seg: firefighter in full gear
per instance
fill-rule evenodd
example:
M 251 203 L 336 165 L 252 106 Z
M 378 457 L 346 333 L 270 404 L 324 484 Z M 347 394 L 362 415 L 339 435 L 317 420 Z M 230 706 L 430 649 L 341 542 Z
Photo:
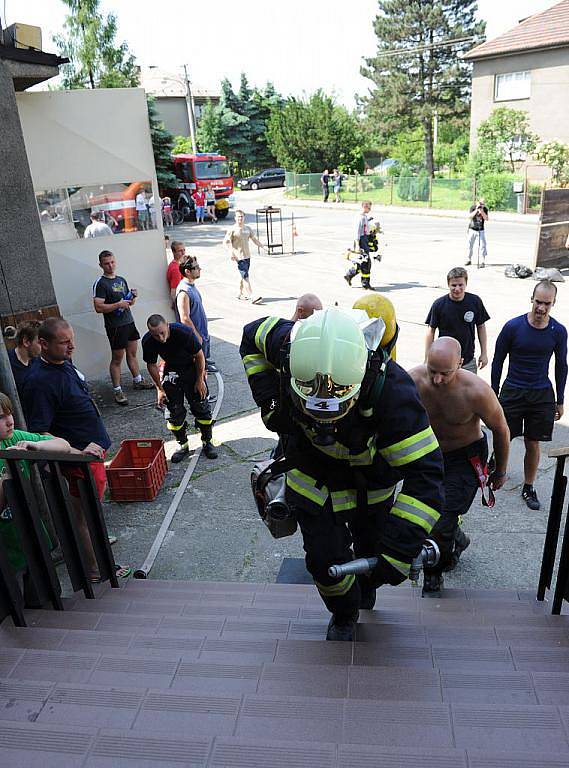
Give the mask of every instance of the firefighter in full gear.
M 240 350 L 248 380 L 265 425 L 280 436 L 284 453 L 281 468 L 286 474 L 285 502 L 295 514 L 303 536 L 307 567 L 323 600 L 332 615 L 326 638 L 330 640 L 352 640 L 360 608 L 373 608 L 376 588 L 384 584 L 398 584 L 405 580 L 426 536 L 439 518 L 442 501 L 442 456 L 410 376 L 378 346 L 384 330 L 382 319 L 369 320 L 363 311 L 346 313 L 336 308 L 313 313 L 309 318 L 296 323 L 270 316 L 245 325 Z M 333 578 L 327 572 L 332 564 L 349 562 L 354 558 L 378 556 L 378 564 L 370 575 Z M 382 330 L 366 345 L 366 336 L 372 323 Z M 363 316 L 368 325 L 363 331 L 353 315 Z M 397 496 L 394 489 L 401 480 L 403 485 Z
M 346 257 L 352 264 L 343 277 L 350 286 L 354 277 L 360 272 L 362 288 L 371 290 L 371 254 L 376 253 L 375 259 L 380 260 L 378 241 L 378 233 L 381 231 L 379 225 L 375 223 L 370 213 L 372 205 L 370 201 L 362 201 L 362 210 L 357 221 L 354 248 L 347 251 Z
M 216 459 L 218 454 L 212 442 L 213 421 L 206 380 L 205 356 L 195 334 L 185 325 L 178 323 L 169 323 L 159 314 L 149 316 L 147 323 L 148 331 L 142 339 L 143 358 L 147 365 L 148 371 L 157 388 L 158 405 L 167 405 L 167 426 L 178 442 L 178 450 L 170 457 L 173 463 L 180 462 L 189 455 L 185 399 L 195 419 L 195 427 L 200 430 L 204 455 L 210 459 Z M 158 356 L 164 360 L 165 365 L 162 377 L 158 365 Z

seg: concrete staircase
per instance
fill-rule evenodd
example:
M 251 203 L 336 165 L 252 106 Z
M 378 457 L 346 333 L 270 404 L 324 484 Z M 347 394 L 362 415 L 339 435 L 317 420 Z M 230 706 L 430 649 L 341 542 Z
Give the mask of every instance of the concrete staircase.
M 442 599 L 420 599 L 420 591 L 407 587 L 380 589 L 376 611 L 363 611 L 355 644 L 324 642 L 328 618 L 313 587 L 273 584 L 131 581 L 118 591 L 102 587 L 95 601 L 77 597 L 67 601 L 65 612 L 27 611 L 28 628 L 15 628 L 9 619 L 0 626 L 0 766 L 15 768 L 135 768 L 303 768 L 357 767 L 362 768 L 555 768 L 569 767 L 569 616 L 553 617 L 530 594 L 508 591 L 448 590 Z

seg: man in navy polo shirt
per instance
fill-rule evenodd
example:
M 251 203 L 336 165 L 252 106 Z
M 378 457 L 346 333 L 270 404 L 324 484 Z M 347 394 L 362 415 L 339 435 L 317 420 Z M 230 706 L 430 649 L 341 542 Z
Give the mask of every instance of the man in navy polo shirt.
M 29 431 L 35 433 L 45 433 L 66 439 L 73 448 L 89 453 L 98 458 L 103 458 L 111 443 L 98 408 L 90 395 L 83 374 L 71 363 L 75 346 L 73 329 L 66 319 L 52 317 L 44 321 L 38 331 L 41 353 L 40 359 L 29 375 L 23 389 L 23 405 Z M 63 470 L 69 484 L 69 488 L 78 520 L 80 533 L 91 578 L 98 580 L 97 565 L 80 501 L 76 467 Z M 105 468 L 103 462 L 95 462 L 90 465 L 99 496 L 102 499 L 106 483 Z
M 537 474 L 540 457 L 540 441 L 551 441 L 554 424 L 563 414 L 564 392 L 568 373 L 567 356 L 567 329 L 549 314 L 555 303 L 557 288 L 554 283 L 543 279 L 535 287 L 531 297 L 531 308 L 529 312 L 508 321 L 501 330 L 496 343 L 491 375 L 491 386 L 499 397 L 510 431 L 511 438 L 523 435 L 525 445 L 523 499 L 530 510 L 540 510 L 540 503 L 533 485 Z M 555 354 L 555 393 L 548 375 L 551 356 Z M 500 389 L 503 365 L 507 355 L 509 359 L 507 375 Z

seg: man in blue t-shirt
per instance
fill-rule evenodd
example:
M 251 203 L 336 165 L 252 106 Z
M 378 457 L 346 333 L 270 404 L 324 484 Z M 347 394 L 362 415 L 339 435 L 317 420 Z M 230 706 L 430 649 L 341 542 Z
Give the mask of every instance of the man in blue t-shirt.
M 525 444 L 523 498 L 530 509 L 539 511 L 540 503 L 533 485 L 537 472 L 540 456 L 540 441 L 551 441 L 554 422 L 563 415 L 564 391 L 568 373 L 567 358 L 567 329 L 549 315 L 555 302 L 557 289 L 551 281 L 543 280 L 535 286 L 532 296 L 532 307 L 529 313 L 514 318 L 506 323 L 497 339 L 492 367 L 491 384 L 499 398 L 507 420 L 511 437 L 523 435 Z M 548 376 L 549 361 L 555 353 L 555 394 Z M 503 364 L 507 354 L 509 358 L 508 372 L 500 391 L 500 386 Z
M 206 358 L 206 367 L 208 372 L 217 372 L 214 362 L 210 358 L 210 339 L 208 329 L 208 323 L 201 295 L 195 283 L 201 276 L 201 268 L 196 257 L 189 256 L 180 262 L 179 268 L 182 278 L 176 287 L 176 302 L 175 307 L 177 320 L 191 329 L 197 337 Z
M 38 331 L 40 324 L 38 321 L 31 321 L 18 326 L 16 338 L 16 347 L 8 351 L 8 355 L 17 390 L 21 399 L 24 385 L 33 367 L 39 360 L 41 348 L 38 338 Z
M 482 301 L 476 294 L 466 292 L 468 277 L 467 270 L 462 267 L 457 267 L 450 270 L 447 276 L 448 294 L 436 300 L 431 307 L 425 322 L 428 326 L 425 343 L 425 363 L 437 329 L 440 337 L 449 336 L 456 339 L 461 346 L 462 367 L 476 375 L 478 369 L 487 366 L 487 334 L 485 324 L 490 318 Z M 477 333 L 480 346 L 480 355 L 477 362 L 475 355 L 475 328 Z

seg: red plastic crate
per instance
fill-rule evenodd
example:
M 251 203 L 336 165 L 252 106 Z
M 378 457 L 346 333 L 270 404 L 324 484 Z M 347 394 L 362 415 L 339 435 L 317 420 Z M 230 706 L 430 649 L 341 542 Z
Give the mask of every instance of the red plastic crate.
M 119 450 L 106 469 L 106 473 L 111 497 L 115 501 L 149 501 L 155 498 L 163 482 L 167 472 L 167 466 L 164 448 L 164 441 L 160 439 L 129 439 L 121 442 Z

